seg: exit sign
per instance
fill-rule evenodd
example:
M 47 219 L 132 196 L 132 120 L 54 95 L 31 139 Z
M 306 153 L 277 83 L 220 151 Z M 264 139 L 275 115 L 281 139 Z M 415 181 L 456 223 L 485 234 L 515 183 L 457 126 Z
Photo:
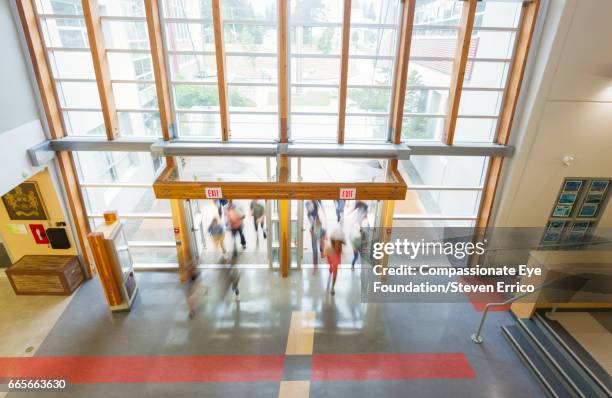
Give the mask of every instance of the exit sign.
M 356 189 L 352 188 L 344 188 L 340 189 L 340 199 L 350 200 L 354 200 L 356 197 Z
M 221 199 L 222 197 L 222 189 L 219 187 L 206 187 L 205 190 L 205 195 L 207 199 Z

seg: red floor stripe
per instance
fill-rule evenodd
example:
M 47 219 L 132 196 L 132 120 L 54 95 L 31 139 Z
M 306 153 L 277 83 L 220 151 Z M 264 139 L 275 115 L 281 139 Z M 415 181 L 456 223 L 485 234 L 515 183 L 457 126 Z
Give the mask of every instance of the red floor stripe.
M 13 378 L 17 377 L 30 378 L 67 378 L 70 383 L 129 383 L 194 382 L 281 381 L 283 372 L 284 356 L 260 355 L 262 356 L 131 356 L 127 357 L 117 356 L 77 357 L 20 357 L 0 358 L 0 378 Z
M 447 378 L 474 378 L 475 374 L 466 357 L 461 353 L 410 353 L 408 354 L 357 354 L 335 355 L 314 355 L 312 361 L 312 374 L 311 379 L 320 381 L 329 380 L 393 380 Z

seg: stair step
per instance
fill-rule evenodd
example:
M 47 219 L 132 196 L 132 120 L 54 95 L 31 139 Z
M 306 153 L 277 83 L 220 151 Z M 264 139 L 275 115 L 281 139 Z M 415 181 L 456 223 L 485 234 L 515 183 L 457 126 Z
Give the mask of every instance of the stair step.
M 577 364 L 584 373 L 589 375 L 594 384 L 602 391 L 605 397 L 612 397 L 612 378 L 572 337 L 560 325 L 545 318 L 545 315 L 537 311 L 534 320 L 536 325 L 543 331 L 558 343 L 572 360 Z
M 573 360 L 568 354 L 563 352 L 559 343 L 549 336 L 540 326 L 530 319 L 518 319 L 517 322 L 530 341 L 541 352 L 548 363 L 556 369 L 556 370 L 571 387 L 578 396 L 585 398 L 597 397 L 604 398 L 609 397 L 591 378 L 581 367 L 578 363 Z
M 550 396 L 557 398 L 568 398 L 576 396 L 558 377 L 541 355 L 532 345 L 519 326 L 513 325 L 502 326 L 502 331 L 522 360 L 526 363 L 528 367 L 536 376 L 538 380 Z

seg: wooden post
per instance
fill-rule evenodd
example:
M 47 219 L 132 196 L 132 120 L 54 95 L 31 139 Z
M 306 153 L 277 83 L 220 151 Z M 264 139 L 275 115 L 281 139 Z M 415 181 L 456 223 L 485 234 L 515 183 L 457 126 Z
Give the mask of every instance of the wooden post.
M 229 107 L 228 94 L 226 80 L 225 52 L 224 45 L 222 15 L 220 1 L 221 0 L 212 0 L 212 7 L 213 25 L 215 44 L 215 50 L 217 71 L 218 91 L 220 112 L 220 116 L 222 131 L 222 141 L 228 141 L 230 136 L 229 129 Z
M 159 0 L 148 0 L 144 1 L 150 45 L 152 63 L 156 87 L 156 92 L 158 100 L 160 119 L 163 139 L 166 141 L 172 138 L 172 130 L 175 123 L 173 108 L 172 106 L 167 63 L 164 55 L 163 38 L 163 32 L 161 24 L 161 19 L 159 11 Z
M 407 86 L 410 52 L 415 10 L 416 0 L 403 0 L 402 14 L 400 22 L 399 37 L 398 54 L 395 64 L 395 76 L 392 94 L 392 101 L 390 117 L 390 126 L 392 134 L 391 138 L 395 144 L 400 144 L 401 138 L 405 98 Z
M 278 42 L 279 88 L 279 139 L 281 143 L 287 143 L 289 138 L 288 125 L 288 99 L 289 95 L 288 56 L 288 0 L 278 0 Z M 290 247 L 291 243 L 290 232 L 291 221 L 290 200 L 279 200 L 279 258 L 281 273 L 282 277 L 287 277 L 290 263 Z M 278 157 L 278 169 L 277 174 L 279 182 L 288 182 L 290 176 L 289 169 L 290 163 L 286 155 L 282 155 Z
M 511 67 L 496 136 L 496 143 L 504 145 L 508 144 L 519 96 L 525 69 L 540 5 L 540 0 L 522 3 L 522 18 L 518 33 L 514 60 Z M 485 228 L 489 225 L 495 197 L 504 159 L 500 157 L 495 157 L 490 160 L 478 215 L 476 226 L 480 228 Z
M 40 99 L 44 110 L 51 138 L 56 139 L 66 136 L 66 132 L 52 74 L 47 61 L 45 47 L 39 27 L 34 5 L 34 0 L 21 0 L 16 2 L 18 12 L 22 24 L 40 95 Z M 76 169 L 71 152 L 57 152 L 57 161 L 63 181 L 74 226 L 85 264 L 84 271 L 86 278 L 92 278 L 91 262 L 88 253 L 87 236 L 90 230 L 87 214 L 78 181 Z
M 445 119 L 445 124 L 444 128 L 445 136 L 445 143 L 452 146 L 454 138 L 462 90 L 468 59 L 471 39 L 477 4 L 477 0 L 464 0 L 458 34 L 458 39 L 449 92 L 447 113 Z
M 348 73 L 350 34 L 351 4 L 351 0 L 344 0 L 342 36 L 341 62 L 340 73 L 339 98 L 338 124 L 337 139 L 339 144 L 343 144 L 345 140 L 345 127 L 346 109 L 347 95 Z
M 119 135 L 119 129 L 117 113 L 106 52 L 106 50 L 99 11 L 99 5 L 97 0 L 82 0 L 83 8 L 83 13 L 86 26 L 99 95 L 107 136 L 109 140 L 114 140 Z

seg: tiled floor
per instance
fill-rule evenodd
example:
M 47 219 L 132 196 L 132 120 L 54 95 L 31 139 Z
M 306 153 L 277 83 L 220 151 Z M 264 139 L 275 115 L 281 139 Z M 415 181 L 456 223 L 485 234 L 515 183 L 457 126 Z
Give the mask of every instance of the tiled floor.
M 0 378 L 20 369 L 55 369 L 85 380 L 82 384 L 73 384 L 67 392 L 49 393 L 45 396 L 137 396 L 274 397 L 278 396 L 345 397 L 389 397 L 453 395 L 459 397 L 543 397 L 543 392 L 500 334 L 499 326 L 513 321 L 507 312 L 490 313 L 483 337 L 486 343 L 477 346 L 469 339 L 481 315 L 468 303 L 446 304 L 360 303 L 359 271 L 340 270 L 335 297 L 326 292 L 328 274 L 320 270 L 314 275 L 312 270 L 294 271 L 285 279 L 266 269 L 242 269 L 241 302 L 235 302 L 223 286 L 224 270 L 203 270 L 202 280 L 211 290 L 202 298 L 193 321 L 188 319 L 184 288 L 173 273 L 143 273 L 138 275 L 140 290 L 130 313 L 109 314 L 98 280 L 91 280 L 82 286 L 40 346 L 36 345 L 35 358 L 26 366 L 6 357 L 0 368 Z M 11 310 L 2 306 L 3 317 L 10 317 Z M 36 394 L 21 393 L 8 396 L 32 396 Z M 7 352 L 4 357 L 20 354 Z

